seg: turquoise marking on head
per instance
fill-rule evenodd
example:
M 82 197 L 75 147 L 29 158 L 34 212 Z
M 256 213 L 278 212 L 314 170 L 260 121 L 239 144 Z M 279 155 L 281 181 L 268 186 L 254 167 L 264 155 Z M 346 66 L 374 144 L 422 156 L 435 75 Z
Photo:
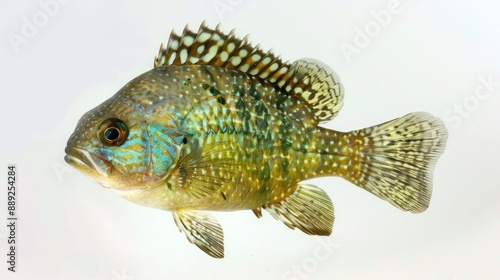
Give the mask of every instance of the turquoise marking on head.
M 113 166 L 116 170 L 114 174 L 123 174 L 124 178 L 128 179 L 128 184 L 149 185 L 154 186 L 162 181 L 176 162 L 179 156 L 179 152 L 183 144 L 184 135 L 176 129 L 171 127 L 165 127 L 165 124 L 143 122 L 143 123 L 131 126 L 128 136 L 124 143 L 118 146 L 104 146 L 96 141 L 87 143 L 89 145 L 83 148 L 91 153 L 99 156 L 104 160 Z M 98 145 L 93 145 L 97 142 Z
M 140 128 L 131 130 L 126 141 L 121 145 L 117 147 L 105 147 L 101 148 L 101 152 L 103 152 L 116 169 L 120 170 L 123 174 L 138 173 L 146 172 L 149 164 L 150 145 L 148 144 L 148 140 L 144 134 L 147 125 L 142 124 Z

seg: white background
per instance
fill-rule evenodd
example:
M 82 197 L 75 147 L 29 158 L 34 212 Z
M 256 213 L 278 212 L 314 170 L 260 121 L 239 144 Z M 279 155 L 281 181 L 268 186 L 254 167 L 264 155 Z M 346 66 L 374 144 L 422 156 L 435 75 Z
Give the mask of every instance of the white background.
M 0 191 L 0 279 L 99 279 L 110 280 L 175 279 L 411 279 L 444 280 L 500 279 L 500 184 L 498 179 L 500 150 L 500 87 L 498 83 L 487 90 L 479 80 L 500 81 L 500 28 L 499 5 L 497 1 L 324 1 L 254 1 L 232 0 L 202 1 L 94 1 L 70 0 L 66 3 L 58 2 L 46 12 L 43 7 L 49 0 L 31 1 L 5 1 L 1 4 L 0 59 L 0 156 L 1 190 L 6 186 L 7 164 L 16 163 L 18 172 L 18 273 L 6 271 L 6 190 Z M 339 178 L 316 179 L 311 182 L 323 188 L 331 197 L 335 207 L 336 220 L 332 237 L 318 238 L 290 230 L 267 214 L 259 220 L 250 211 L 214 213 L 225 230 L 226 257 L 222 260 L 212 259 L 187 242 L 177 229 L 169 213 L 132 204 L 104 189 L 65 164 L 63 159 L 65 143 L 82 114 L 111 96 L 129 80 L 151 68 L 160 43 L 166 41 L 173 27 L 180 32 L 187 23 L 195 30 L 204 19 L 212 27 L 221 21 L 223 31 L 234 29 L 241 36 L 251 33 L 250 40 L 266 49 L 272 48 L 286 60 L 314 57 L 328 64 L 340 75 L 346 90 L 344 107 L 337 118 L 325 126 L 345 131 L 381 123 L 413 111 L 426 111 L 444 119 L 449 130 L 449 142 L 434 172 L 434 190 L 430 208 L 424 213 L 417 215 L 402 212 L 387 203 Z M 392 12 L 390 18 L 379 19 L 389 7 Z M 347 45 L 358 50 L 350 54 L 342 51 Z M 33 23 L 37 30 L 25 30 Z

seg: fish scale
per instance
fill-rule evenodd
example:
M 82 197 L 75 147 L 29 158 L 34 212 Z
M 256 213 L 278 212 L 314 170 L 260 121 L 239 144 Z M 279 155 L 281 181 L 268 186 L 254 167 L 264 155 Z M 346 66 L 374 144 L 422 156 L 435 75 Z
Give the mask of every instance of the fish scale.
M 447 131 L 442 121 L 427 113 L 417 112 L 372 127 L 345 132 L 327 129 L 318 125 L 334 118 L 342 108 L 344 88 L 331 68 L 318 60 L 306 58 L 289 63 L 274 55 L 250 44 L 247 38 L 238 39 L 233 31 L 226 34 L 218 28 L 213 29 L 202 24 L 197 32 L 186 27 L 180 36 L 172 31 L 167 45 L 162 45 L 151 70 L 131 80 L 112 97 L 83 116 L 67 143 L 65 161 L 83 173 L 131 202 L 172 212 L 175 223 L 188 240 L 213 258 L 224 257 L 223 231 L 216 219 L 208 211 L 252 210 L 257 217 L 262 217 L 262 208 L 290 228 L 314 235 L 331 235 L 334 221 L 333 203 L 327 193 L 316 186 L 302 183 L 307 179 L 338 175 L 404 211 L 419 213 L 427 209 L 430 202 L 434 166 L 446 147 Z
M 191 78 L 191 85 L 199 84 L 205 92 L 204 97 L 194 95 L 199 106 L 192 108 L 183 119 L 181 126 L 192 138 L 197 139 L 197 146 L 221 142 L 239 143 L 238 148 L 249 150 L 258 148 L 268 158 L 272 158 L 271 166 L 282 167 L 284 160 L 288 161 L 287 168 L 273 168 L 273 178 L 287 178 L 273 183 L 273 191 L 264 196 L 258 189 L 262 186 L 262 172 L 254 172 L 246 176 L 244 182 L 238 182 L 245 187 L 229 185 L 220 192 L 232 194 L 244 193 L 250 188 L 245 197 L 256 197 L 255 201 L 246 198 L 237 204 L 222 199 L 208 200 L 199 196 L 200 201 L 191 200 L 191 204 L 184 203 L 180 206 L 170 206 L 170 208 L 196 208 L 217 210 L 250 208 L 277 201 L 294 190 L 298 182 L 325 174 L 348 177 L 349 151 L 344 151 L 343 156 L 336 146 L 343 147 L 345 142 L 337 141 L 340 133 L 320 135 L 324 131 L 317 127 L 306 127 L 297 121 L 301 102 L 292 96 L 283 99 L 281 94 L 270 85 L 265 83 L 250 82 L 239 72 L 216 67 L 203 66 L 183 66 L 175 70 L 176 76 L 189 76 L 183 71 L 199 73 Z M 257 170 L 266 164 L 265 160 L 256 161 L 256 157 L 231 154 L 227 158 L 232 159 L 238 157 L 246 170 Z M 213 81 L 213 76 L 225 81 L 235 76 L 240 85 L 223 90 L 219 83 Z M 325 138 L 332 155 L 318 155 L 321 151 L 313 144 Z M 261 130 L 257 120 L 265 120 L 271 126 Z M 257 105 L 263 106 L 268 113 L 261 117 Z M 297 108 L 291 111 L 279 110 L 293 106 Z M 220 103 L 218 97 L 224 97 L 225 105 Z M 212 134 L 214 137 L 203 137 L 202 134 Z M 293 154 L 294 161 L 288 160 L 290 154 Z M 220 132 L 222 127 L 226 127 L 226 133 Z M 233 172 L 226 172 L 225 176 L 232 176 Z M 225 134 L 234 134 L 229 140 Z M 267 135 L 263 140 L 257 135 Z M 292 174 L 285 177 L 281 173 Z M 177 83 L 184 83 L 180 79 Z M 190 94 L 189 88 L 185 90 Z

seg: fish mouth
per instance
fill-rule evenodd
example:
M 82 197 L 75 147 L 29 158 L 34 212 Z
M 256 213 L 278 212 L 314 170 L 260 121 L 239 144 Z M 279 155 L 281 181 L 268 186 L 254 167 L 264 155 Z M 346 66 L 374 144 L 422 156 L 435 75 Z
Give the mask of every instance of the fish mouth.
M 66 146 L 65 151 L 66 154 L 64 158 L 67 163 L 80 170 L 91 175 L 95 173 L 102 176 L 107 177 L 111 174 L 112 169 L 112 165 L 102 157 L 98 155 L 93 154 L 83 149 Z

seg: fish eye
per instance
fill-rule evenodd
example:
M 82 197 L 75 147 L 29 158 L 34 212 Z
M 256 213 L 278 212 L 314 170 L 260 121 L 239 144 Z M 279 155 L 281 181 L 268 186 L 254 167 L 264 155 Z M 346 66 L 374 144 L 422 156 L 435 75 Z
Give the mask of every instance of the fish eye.
M 128 134 L 128 129 L 126 125 L 120 119 L 116 118 L 108 118 L 101 123 L 98 130 L 98 137 L 101 143 L 108 146 L 118 146 L 124 143 L 127 138 Z

